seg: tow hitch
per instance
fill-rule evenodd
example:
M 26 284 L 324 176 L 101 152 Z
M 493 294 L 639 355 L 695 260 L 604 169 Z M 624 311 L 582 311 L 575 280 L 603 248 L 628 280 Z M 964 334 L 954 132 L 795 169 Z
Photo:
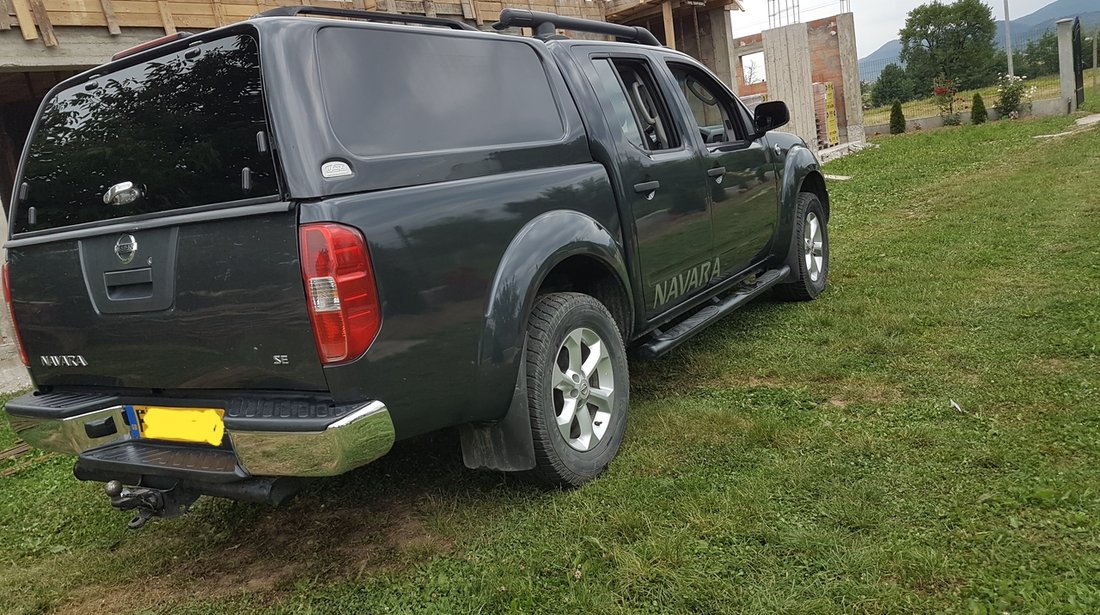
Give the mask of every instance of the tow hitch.
M 105 492 L 111 499 L 111 505 L 120 510 L 134 510 L 137 514 L 127 523 L 128 529 L 140 529 L 153 517 L 172 518 L 185 514 L 192 503 L 199 497 L 198 493 L 185 490 L 177 486 L 167 489 L 158 489 L 143 487 L 127 487 L 117 480 L 112 480 L 105 485 Z

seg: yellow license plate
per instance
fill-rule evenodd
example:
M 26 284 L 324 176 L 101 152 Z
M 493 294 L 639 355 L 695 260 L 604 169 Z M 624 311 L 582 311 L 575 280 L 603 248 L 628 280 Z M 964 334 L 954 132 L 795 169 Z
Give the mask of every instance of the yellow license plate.
M 144 438 L 183 442 L 204 443 L 216 446 L 221 444 L 224 434 L 223 409 L 211 408 L 182 408 L 151 406 L 133 406 L 140 428 L 140 435 Z

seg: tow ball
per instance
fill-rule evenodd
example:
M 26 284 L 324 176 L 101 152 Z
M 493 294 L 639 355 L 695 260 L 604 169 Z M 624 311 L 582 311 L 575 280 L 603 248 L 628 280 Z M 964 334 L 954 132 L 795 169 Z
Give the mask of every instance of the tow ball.
M 128 529 L 140 529 L 153 517 L 166 518 L 178 517 L 186 513 L 190 505 L 198 498 L 199 494 L 184 490 L 177 486 L 169 489 L 158 489 L 143 487 L 127 487 L 117 480 L 112 480 L 106 484 L 105 491 L 111 500 L 111 505 L 120 510 L 132 510 L 137 513 L 127 524 Z

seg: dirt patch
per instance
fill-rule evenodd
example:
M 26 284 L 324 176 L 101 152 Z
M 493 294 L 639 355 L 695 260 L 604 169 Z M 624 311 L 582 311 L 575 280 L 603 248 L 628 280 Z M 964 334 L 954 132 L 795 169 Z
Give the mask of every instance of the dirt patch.
M 266 603 L 276 603 L 292 590 L 296 580 L 322 578 L 327 582 L 355 579 L 389 570 L 400 570 L 411 563 L 451 549 L 450 541 L 430 531 L 415 503 L 423 496 L 409 492 L 369 502 L 359 502 L 360 497 L 351 497 L 348 502 L 318 504 L 306 496 L 283 508 L 268 511 L 205 545 L 186 545 L 187 536 L 180 536 L 179 557 L 168 556 L 143 578 L 138 570 L 130 583 L 111 587 L 91 586 L 72 590 L 68 601 L 55 612 L 82 615 L 86 613 L 129 613 L 156 606 L 241 595 Z M 235 512 L 232 508 L 219 511 L 228 521 Z M 158 546 L 170 552 L 175 546 L 166 543 Z M 185 555 L 186 550 L 199 551 L 199 555 Z
M 353 581 L 414 566 L 455 550 L 450 536 L 438 533 L 432 526 L 433 511 L 441 510 L 440 504 L 493 484 L 493 478 L 471 478 L 462 466 L 457 437 L 446 431 L 398 443 L 387 457 L 360 469 L 338 477 L 308 482 L 302 492 L 276 509 L 209 499 L 181 520 L 154 521 L 155 526 L 130 535 L 117 546 L 119 560 L 114 566 L 128 562 L 125 572 L 108 583 L 69 588 L 55 613 L 125 613 L 203 600 L 243 596 L 261 604 L 275 604 L 292 594 L 298 581 Z

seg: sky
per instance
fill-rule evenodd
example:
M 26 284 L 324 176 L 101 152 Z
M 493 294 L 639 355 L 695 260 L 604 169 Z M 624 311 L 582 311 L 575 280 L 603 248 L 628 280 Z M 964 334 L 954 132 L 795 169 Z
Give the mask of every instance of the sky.
M 903 25 L 908 11 L 930 0 L 851 0 L 851 9 L 855 16 L 858 56 L 863 57 L 873 52 L 886 42 L 895 38 Z M 746 12 L 733 12 L 734 37 L 756 33 L 768 28 L 768 17 L 767 0 L 741 0 Z M 839 12 L 840 0 L 800 0 L 802 21 L 831 16 Z M 1008 0 L 1012 19 L 1021 17 L 1049 4 L 1054 0 Z M 984 0 L 993 10 L 994 19 L 1004 19 L 1004 0 Z

